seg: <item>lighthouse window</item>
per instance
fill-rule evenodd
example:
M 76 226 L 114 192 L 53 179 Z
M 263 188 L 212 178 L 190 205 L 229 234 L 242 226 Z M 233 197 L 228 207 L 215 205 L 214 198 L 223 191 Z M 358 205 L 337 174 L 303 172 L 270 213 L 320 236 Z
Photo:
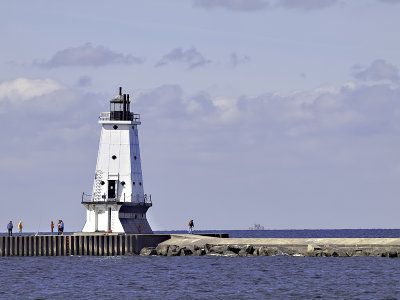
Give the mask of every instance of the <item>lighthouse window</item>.
M 114 154 L 112 157 L 113 161 L 114 160 L 117 158 Z
M 132 130 L 133 129 L 136 127 L 132 126 Z
M 136 158 L 138 157 L 134 156 L 134 160 L 138 159 Z
M 124 186 L 125 184 L 124 180 L 123 182 L 122 180 L 121 185 Z
M 114 124 L 113 129 L 117 130 L 115 129 L 118 129 L 118 127 L 119 126 L 115 125 Z
M 143 183 L 139 182 L 139 186 L 143 185 L 141 184 Z
M 103 181 L 101 181 L 100 184 L 103 185 L 106 183 Z
M 135 182 L 133 182 L 134 187 L 135 186 Z

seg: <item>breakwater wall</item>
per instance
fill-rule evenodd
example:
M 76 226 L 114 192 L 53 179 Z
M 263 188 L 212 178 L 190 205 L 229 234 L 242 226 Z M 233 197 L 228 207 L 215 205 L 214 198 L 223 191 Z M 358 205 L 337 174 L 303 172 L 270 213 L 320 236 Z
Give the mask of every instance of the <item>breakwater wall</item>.
M 273 256 L 277 255 L 341 257 L 358 256 L 400 257 L 400 238 L 323 238 L 319 239 L 295 238 L 229 238 L 227 234 L 206 234 L 202 235 L 186 234 L 179 235 L 171 234 L 88 234 L 77 233 L 73 235 L 67 235 L 53 236 L 49 235 L 23 236 L 0 236 L 0 256 L 69 256 L 73 255 L 86 256 L 105 256 L 134 255 L 138 254 L 145 255 L 179 256 L 196 255 L 253 256 Z
M 155 247 L 159 244 L 167 240 L 171 239 L 171 235 L 166 234 L 90 234 L 77 233 L 73 235 L 48 235 L 8 236 L 0 236 L 0 256 L 69 256 L 73 255 L 90 256 L 110 256 L 139 254 L 142 249 L 148 247 Z M 209 234 L 206 236 L 215 237 L 227 237 L 227 235 L 219 234 Z
M 172 235 L 171 238 L 161 243 L 155 247 L 146 247 L 141 250 L 141 255 L 182 256 L 192 255 L 196 256 L 205 255 L 242 256 L 274 256 L 278 255 L 301 256 L 343 257 L 358 256 L 395 257 L 400 257 L 400 238 L 230 238 L 220 239 L 212 237 L 189 235 Z
M 15 236 L 11 237 L 5 236 L 0 236 L 0 256 L 69 256 L 71 255 L 110 256 L 138 254 L 143 247 L 150 247 L 169 239 L 170 235 L 61 235 L 57 236 L 45 235 L 40 236 Z

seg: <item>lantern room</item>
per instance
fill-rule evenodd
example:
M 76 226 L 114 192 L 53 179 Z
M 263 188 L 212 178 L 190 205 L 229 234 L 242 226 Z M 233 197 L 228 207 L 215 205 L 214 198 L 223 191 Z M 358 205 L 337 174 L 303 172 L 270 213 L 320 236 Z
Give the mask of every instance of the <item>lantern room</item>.
M 110 101 L 110 120 L 132 120 L 132 115 L 130 111 L 130 105 L 129 94 L 122 94 L 122 88 L 120 88 L 118 96 Z

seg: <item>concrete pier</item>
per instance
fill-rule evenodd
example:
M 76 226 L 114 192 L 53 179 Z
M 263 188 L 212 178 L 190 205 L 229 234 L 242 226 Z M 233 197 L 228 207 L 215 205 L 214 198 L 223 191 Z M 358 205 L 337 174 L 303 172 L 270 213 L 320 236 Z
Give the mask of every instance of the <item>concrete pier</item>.
M 290 255 L 295 256 L 339 256 L 343 257 L 358 256 L 400 257 L 400 238 L 259 238 L 230 238 L 225 234 L 207 234 L 203 235 L 187 234 L 176 235 L 164 234 L 88 234 L 78 233 L 73 235 L 52 236 L 48 235 L 28 236 L 0 236 L 0 256 L 69 256 L 73 255 L 86 256 L 112 256 L 140 254 L 145 255 L 181 256 L 192 255 L 256 256 Z
M 0 256 L 69 256 L 73 255 L 90 256 L 110 256 L 139 254 L 142 248 L 147 247 L 155 247 L 160 243 L 171 238 L 168 234 L 164 235 L 126 234 L 78 234 L 74 235 L 55 235 L 19 236 L 7 237 L 9 236 L 0 236 Z
M 89 234 L 85 233 L 76 233 L 72 235 L 38 235 L 16 236 L 11 237 L 5 236 L 0 236 L 0 256 L 69 256 L 73 255 L 88 256 L 114 256 L 139 254 L 143 248 L 150 247 L 155 247 L 159 244 L 167 240 L 171 239 L 171 235 L 167 234 L 115 234 L 93 233 Z M 215 237 L 226 237 L 229 235 L 221 234 L 207 234 L 204 236 Z

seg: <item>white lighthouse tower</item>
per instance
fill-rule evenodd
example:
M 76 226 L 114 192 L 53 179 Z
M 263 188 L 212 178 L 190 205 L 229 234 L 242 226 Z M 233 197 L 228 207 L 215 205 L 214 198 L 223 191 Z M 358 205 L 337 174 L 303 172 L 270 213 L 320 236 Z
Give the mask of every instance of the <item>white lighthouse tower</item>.
M 140 125 L 140 115 L 130 112 L 130 105 L 129 94 L 122 94 L 122 88 L 120 88 L 118 96 L 110 101 L 110 111 L 101 113 L 99 117 L 99 122 L 102 126 L 97 162 L 92 195 L 82 195 L 82 203 L 87 211 L 87 218 L 82 232 L 151 233 L 153 232 L 147 220 L 146 215 L 148 208 L 152 206 L 151 195 L 144 194 L 138 135 L 138 125 Z

